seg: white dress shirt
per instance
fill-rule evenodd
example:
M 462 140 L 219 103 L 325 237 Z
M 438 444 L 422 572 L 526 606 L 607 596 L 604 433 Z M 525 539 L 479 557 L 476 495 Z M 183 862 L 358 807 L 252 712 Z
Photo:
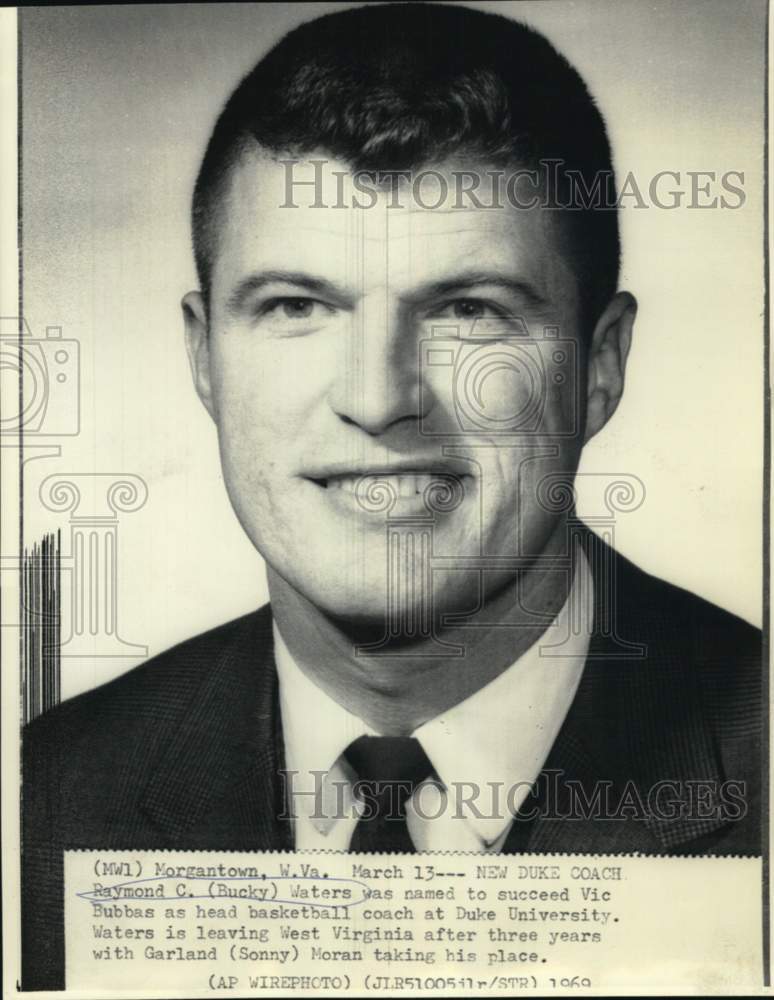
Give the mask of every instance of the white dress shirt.
M 500 675 L 461 702 L 417 728 L 412 735 L 419 740 L 437 775 L 419 785 L 406 805 L 407 828 L 417 851 L 466 851 L 492 853 L 500 852 L 518 810 L 544 765 L 573 700 L 585 664 L 593 619 L 593 581 L 586 556 L 579 550 L 573 584 L 563 608 L 541 638 Z M 275 653 L 280 685 L 280 703 L 296 849 L 347 850 L 362 807 L 351 789 L 356 777 L 342 752 L 361 735 L 380 735 L 329 696 L 301 671 L 274 625 Z

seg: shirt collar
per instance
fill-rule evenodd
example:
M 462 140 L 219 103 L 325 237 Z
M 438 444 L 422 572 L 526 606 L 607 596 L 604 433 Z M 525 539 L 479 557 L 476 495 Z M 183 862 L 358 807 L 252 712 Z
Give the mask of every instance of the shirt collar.
M 288 649 L 275 622 L 274 627 L 275 655 L 279 679 L 280 704 L 287 771 L 298 771 L 301 782 L 309 772 L 330 771 L 342 753 L 352 741 L 363 735 L 378 735 L 367 723 L 347 710 L 320 688 L 301 670 Z
M 441 781 L 449 788 L 451 782 L 465 782 L 480 790 L 478 798 L 466 807 L 463 794 L 460 808 L 483 842 L 491 845 L 502 833 L 540 773 L 573 701 L 584 667 L 593 625 L 593 583 L 587 557 L 579 550 L 574 582 L 563 608 L 542 636 L 506 670 L 465 700 L 419 727 L 414 734 L 421 742 Z M 493 785 L 499 788 L 496 800 Z
M 466 819 L 484 844 L 490 845 L 500 838 L 540 773 L 573 700 L 584 668 L 593 622 L 593 578 L 584 552 L 578 549 L 575 577 L 565 605 L 540 639 L 492 681 L 461 702 L 419 727 L 415 732 L 441 781 L 449 788 L 473 785 L 480 790 L 478 797 L 461 807 Z M 333 699 L 304 674 L 291 655 L 275 623 L 275 653 L 280 685 L 280 701 L 287 770 L 298 772 L 299 788 L 311 772 L 330 771 L 350 743 L 361 735 L 377 735 L 376 731 Z M 495 784 L 499 789 L 496 809 L 492 809 Z M 518 788 L 512 795 L 507 794 L 516 784 Z

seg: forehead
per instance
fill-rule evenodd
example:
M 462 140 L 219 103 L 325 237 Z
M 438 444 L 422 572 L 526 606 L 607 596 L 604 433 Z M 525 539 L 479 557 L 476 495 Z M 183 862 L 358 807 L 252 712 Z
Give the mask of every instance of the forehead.
M 227 294 L 230 286 L 251 271 L 263 269 L 303 271 L 368 287 L 385 283 L 396 291 L 409 293 L 413 286 L 443 281 L 452 273 L 467 267 L 531 283 L 544 299 L 574 307 L 577 295 L 575 278 L 558 233 L 555 215 L 542 208 L 521 209 L 494 195 L 491 166 L 448 162 L 425 167 L 391 186 L 378 187 L 371 178 L 322 153 L 292 160 L 251 151 L 235 166 L 221 208 L 217 256 L 213 268 L 213 293 Z M 477 203 L 466 192 L 477 179 Z

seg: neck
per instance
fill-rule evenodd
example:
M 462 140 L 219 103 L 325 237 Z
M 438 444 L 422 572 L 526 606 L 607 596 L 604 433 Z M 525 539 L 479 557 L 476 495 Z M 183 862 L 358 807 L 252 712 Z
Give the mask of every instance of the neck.
M 575 572 L 547 572 L 540 559 L 507 581 L 476 614 L 476 627 L 457 625 L 437 629 L 434 635 L 418 637 L 389 648 L 390 656 L 368 655 L 357 649 L 385 633 L 383 621 L 370 628 L 327 615 L 269 567 L 268 580 L 273 615 L 285 643 L 299 668 L 333 699 L 383 735 L 410 735 L 417 727 L 470 696 L 509 667 L 540 638 L 564 605 Z M 557 554 L 563 549 L 564 524 L 559 525 L 542 555 Z M 490 627 L 496 622 L 507 627 Z

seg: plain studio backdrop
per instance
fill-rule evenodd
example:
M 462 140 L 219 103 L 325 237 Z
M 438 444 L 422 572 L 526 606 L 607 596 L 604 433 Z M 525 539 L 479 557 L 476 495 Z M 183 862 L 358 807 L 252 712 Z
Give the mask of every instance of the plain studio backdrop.
M 189 204 L 195 174 L 214 119 L 239 78 L 295 23 L 350 4 L 181 5 L 26 8 L 21 11 L 23 280 L 24 316 L 36 338 L 55 326 L 80 345 L 80 433 L 56 439 L 62 455 L 28 461 L 25 473 L 25 536 L 28 544 L 60 526 L 65 562 L 70 558 L 68 516 L 41 507 L 39 484 L 51 474 L 135 474 L 147 483 L 148 500 L 140 510 L 120 515 L 118 526 L 118 630 L 124 640 L 148 647 L 148 655 L 260 605 L 267 597 L 262 561 L 245 538 L 229 506 L 220 473 L 215 432 L 190 383 L 178 301 L 196 283 L 190 249 Z M 616 518 L 616 546 L 646 569 L 694 591 L 758 624 L 761 620 L 763 413 L 763 123 L 765 8 L 763 1 L 729 5 L 723 0 L 585 0 L 577 2 L 474 3 L 524 21 L 544 32 L 579 69 L 607 118 L 619 180 L 632 171 L 648 203 L 648 181 L 661 170 L 679 172 L 683 208 L 638 208 L 630 197 L 622 214 L 623 264 L 621 286 L 635 292 L 640 304 L 624 399 L 612 422 L 585 451 L 581 472 L 637 476 L 646 489 L 641 506 Z M 738 209 L 690 209 L 690 171 L 715 171 L 714 195 L 724 172 L 743 171 L 745 203 Z M 62 695 L 69 696 L 127 670 L 143 659 L 132 651 L 126 658 L 80 657 L 62 660 Z M 580 513 L 600 513 L 594 476 L 580 477 Z

